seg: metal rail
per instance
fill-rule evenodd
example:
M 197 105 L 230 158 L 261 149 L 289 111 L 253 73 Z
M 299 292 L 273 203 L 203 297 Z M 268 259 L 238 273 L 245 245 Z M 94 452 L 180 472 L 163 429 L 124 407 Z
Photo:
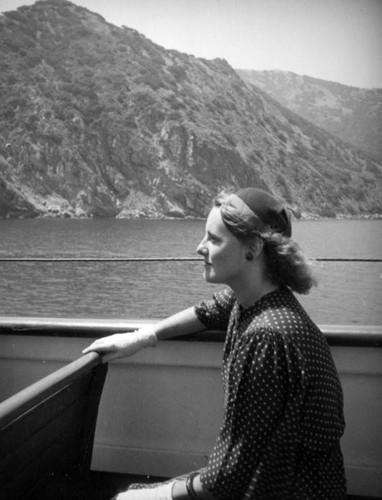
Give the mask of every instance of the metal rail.
M 39 336 L 93 338 L 123 332 L 133 331 L 149 324 L 154 324 L 159 320 L 151 319 L 132 319 L 128 320 L 124 319 L 65 318 L 23 317 L 0 316 L 0 338 L 5 335 Z M 376 347 L 382 348 L 382 325 L 321 325 L 320 328 L 328 340 L 329 344 L 333 346 Z M 209 331 L 201 332 L 196 334 L 183 336 L 180 331 L 180 336 L 171 340 L 210 342 L 224 342 L 226 332 Z
M 55 258 L 43 257 L 1 257 L 0 262 L 69 262 L 145 262 L 164 262 L 168 261 L 170 262 L 177 261 L 181 262 L 185 261 L 192 262 L 200 262 L 204 260 L 196 257 L 117 257 L 59 257 Z M 382 262 L 382 258 L 312 258 L 311 261 L 324 262 Z

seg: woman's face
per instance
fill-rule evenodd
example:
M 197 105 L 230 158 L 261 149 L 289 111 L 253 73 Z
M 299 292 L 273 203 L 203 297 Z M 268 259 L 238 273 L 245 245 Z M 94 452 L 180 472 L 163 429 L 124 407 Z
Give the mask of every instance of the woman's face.
M 240 282 L 247 272 L 245 254 L 248 249 L 245 245 L 228 230 L 223 221 L 218 207 L 214 207 L 207 218 L 205 235 L 197 248 L 197 253 L 203 256 L 205 261 L 204 272 L 204 278 L 207 282 L 227 284 L 233 288 Z

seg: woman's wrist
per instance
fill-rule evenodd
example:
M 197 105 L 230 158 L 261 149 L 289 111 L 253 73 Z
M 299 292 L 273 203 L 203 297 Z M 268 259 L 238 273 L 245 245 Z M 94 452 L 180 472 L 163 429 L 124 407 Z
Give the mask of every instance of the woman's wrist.
M 189 500 L 189 498 L 186 487 L 186 482 L 183 480 L 175 480 L 173 484 L 172 491 L 172 499 L 175 500 Z
M 200 498 L 195 490 L 194 485 L 194 481 L 195 477 L 199 475 L 197 472 L 192 472 L 194 473 L 190 473 L 186 480 L 186 488 L 188 495 L 191 500 L 199 500 Z
M 138 337 L 143 347 L 154 347 L 158 344 L 158 339 L 154 327 L 143 327 L 143 328 L 137 331 Z
M 200 474 L 196 472 L 189 474 L 186 480 L 175 480 L 173 484 L 172 495 L 173 500 L 192 500 L 196 499 L 201 500 L 212 500 L 217 498 L 203 489 L 200 479 Z

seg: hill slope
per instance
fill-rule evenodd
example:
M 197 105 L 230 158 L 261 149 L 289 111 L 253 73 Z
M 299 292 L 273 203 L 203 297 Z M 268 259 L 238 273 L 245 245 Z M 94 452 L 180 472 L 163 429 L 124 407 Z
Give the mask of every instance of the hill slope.
M 256 185 L 274 192 L 294 208 L 296 213 L 321 215 L 381 213 L 381 164 L 375 161 L 291 112 L 259 90 L 245 83 L 224 59 L 209 61 L 159 47 L 134 30 L 112 26 L 98 15 L 64 0 L 46 0 L 0 16 L 0 216 L 105 216 L 120 217 L 143 216 L 206 216 L 212 196 L 223 188 Z
M 382 162 L 382 89 L 362 89 L 300 75 L 291 72 L 279 71 L 269 71 L 237 70 L 238 74 L 247 82 L 257 86 L 289 109 L 327 131 L 363 150 L 378 160 Z

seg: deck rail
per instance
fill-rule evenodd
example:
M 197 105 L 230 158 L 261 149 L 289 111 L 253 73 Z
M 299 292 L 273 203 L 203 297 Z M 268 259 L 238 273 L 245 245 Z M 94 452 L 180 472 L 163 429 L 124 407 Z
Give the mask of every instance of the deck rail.
M 193 257 L 157 257 L 152 257 L 53 257 L 0 257 L 0 262 L 58 262 L 56 263 L 65 262 L 141 262 L 148 262 L 179 261 L 194 262 L 203 261 L 203 258 Z M 378 258 L 312 258 L 311 261 L 318 262 L 382 262 L 382 259 Z
M 70 488 L 85 479 L 90 469 L 99 403 L 108 367 L 101 363 L 101 357 L 95 353 L 90 353 L 66 365 L 13 395 L 0 403 L 0 443 L 2 452 L 0 459 L 0 497 L 5 500 L 28 499 L 39 498 L 49 500 L 57 498 L 73 498 Z
M 102 319 L 57 318 L 0 316 L 0 335 L 15 335 L 69 337 L 92 338 L 118 333 L 133 331 L 147 324 L 153 324 L 158 320 L 152 319 L 138 319 L 124 320 Z M 382 325 L 319 325 L 331 346 L 377 347 L 382 347 Z M 218 342 L 224 342 L 225 333 L 221 331 L 217 332 L 206 331 L 196 334 L 178 337 L 174 340 L 180 340 Z

